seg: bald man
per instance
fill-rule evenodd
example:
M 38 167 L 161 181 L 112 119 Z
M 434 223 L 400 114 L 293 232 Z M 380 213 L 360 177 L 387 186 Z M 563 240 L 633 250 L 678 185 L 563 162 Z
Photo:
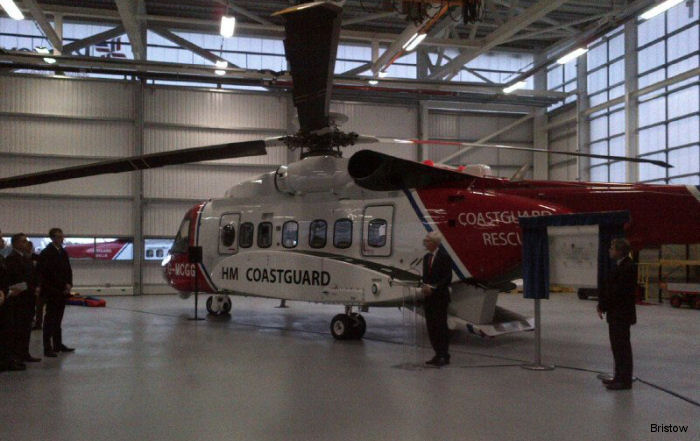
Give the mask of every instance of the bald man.
M 449 288 L 452 278 L 452 262 L 446 251 L 441 247 L 442 235 L 438 232 L 430 232 L 422 242 L 428 252 L 424 257 L 423 262 L 422 293 L 424 297 L 424 305 L 426 324 L 431 344 L 435 352 L 435 356 L 425 364 L 438 367 L 444 366 L 450 363 L 449 344 L 449 331 L 447 325 L 447 311 L 450 300 Z

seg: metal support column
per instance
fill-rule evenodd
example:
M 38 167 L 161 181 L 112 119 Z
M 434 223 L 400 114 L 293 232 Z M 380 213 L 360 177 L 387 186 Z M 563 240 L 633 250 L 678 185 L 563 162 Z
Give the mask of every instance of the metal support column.
M 134 295 L 141 295 L 143 292 L 143 266 L 144 262 L 143 257 L 144 248 L 143 227 L 143 171 L 132 172 L 132 206 L 133 256 L 133 265 L 132 282 Z M 143 148 L 144 138 L 144 114 L 145 108 L 144 97 L 146 84 L 144 78 L 135 83 L 134 92 L 135 96 L 134 103 L 134 138 L 133 155 L 142 155 L 144 150 Z
M 625 136 L 626 156 L 631 157 L 636 157 L 639 151 L 638 140 L 638 100 L 636 94 L 638 87 L 637 75 L 638 69 L 637 34 L 637 25 L 634 20 L 630 20 L 625 25 L 624 31 L 625 51 Z M 626 162 L 626 182 L 637 182 L 639 179 L 639 164 L 632 162 Z
M 548 117 L 545 108 L 540 111 L 538 111 L 533 121 L 533 146 L 536 148 L 549 149 L 549 142 L 547 124 L 548 126 Z M 548 153 L 533 153 L 533 179 L 540 180 L 545 180 L 549 179 L 549 172 L 550 162 Z M 546 68 L 537 72 L 534 76 L 534 86 L 535 90 L 547 91 L 547 81 Z M 538 58 L 542 58 L 542 54 L 535 57 L 535 63 L 539 62 Z
M 582 56 L 577 58 L 577 120 L 576 124 L 577 142 L 577 152 L 588 152 L 590 141 L 590 122 L 586 113 L 589 107 L 589 101 L 587 89 L 587 56 Z M 590 158 L 585 158 L 577 157 L 577 181 L 586 181 L 590 180 Z
M 418 139 L 429 139 L 430 135 L 429 130 L 429 106 L 424 101 L 420 101 L 418 111 L 417 126 L 418 130 L 417 134 Z M 417 145 L 416 160 L 421 162 L 429 158 L 426 151 L 429 147 L 422 145 Z

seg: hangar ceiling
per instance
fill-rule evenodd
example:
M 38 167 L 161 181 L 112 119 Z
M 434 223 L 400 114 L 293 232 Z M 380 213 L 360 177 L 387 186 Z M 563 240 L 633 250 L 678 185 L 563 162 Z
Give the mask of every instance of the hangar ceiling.
M 459 1 L 346 0 L 344 4 L 341 42 L 373 45 L 373 60 L 341 73 L 336 80 L 339 86 L 337 94 L 347 98 L 367 92 L 367 75 L 378 76 L 407 51 L 403 47 L 418 31 L 428 35 L 417 51 L 418 80 L 383 80 L 384 90 L 373 89 L 372 97 L 377 100 L 400 93 L 405 100 L 424 99 L 482 102 L 518 103 L 531 106 L 547 106 L 564 98 L 564 93 L 521 89 L 508 97 L 502 93 L 503 87 L 528 78 L 566 53 L 599 37 L 651 4 L 654 0 L 483 0 L 483 13 L 475 23 L 465 23 Z M 233 15 L 237 18 L 236 35 L 283 37 L 282 18 L 271 15 L 300 1 L 200 0 L 177 2 L 162 0 L 23 0 L 19 5 L 27 17 L 33 19 L 55 48 L 62 48 L 56 66 L 45 66 L 40 55 L 0 51 L 0 68 L 12 70 L 25 68 L 71 72 L 87 72 L 137 75 L 142 78 L 190 81 L 215 78 L 218 84 L 257 85 L 267 87 L 284 87 L 289 79 L 276 73 L 234 69 L 228 71 L 225 77 L 214 77 L 210 67 L 204 71 L 201 66 L 156 62 L 147 59 L 146 30 L 150 30 L 212 62 L 218 61 L 218 55 L 174 34 L 178 31 L 191 31 L 218 34 L 221 15 Z M 534 62 L 502 83 L 487 81 L 480 83 L 464 83 L 451 81 L 471 60 L 493 51 L 523 52 L 536 55 Z M 72 51 L 123 34 L 128 36 L 135 60 L 108 60 L 73 56 Z M 50 21 L 113 24 L 113 29 L 63 47 Z M 421 15 L 413 12 L 417 4 L 422 5 Z

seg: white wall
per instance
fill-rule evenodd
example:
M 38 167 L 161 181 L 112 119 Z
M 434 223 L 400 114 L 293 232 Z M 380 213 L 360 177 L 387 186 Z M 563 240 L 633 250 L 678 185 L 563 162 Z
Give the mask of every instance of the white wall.
M 475 142 L 511 124 L 523 116 L 522 114 L 483 112 L 460 112 L 430 111 L 429 116 L 428 132 L 427 137 L 435 139 Z M 459 157 L 449 161 L 452 165 L 469 164 L 486 164 L 491 166 L 495 176 L 511 177 L 523 164 L 532 164 L 532 153 L 519 151 L 490 149 L 484 148 L 474 148 Z M 533 138 L 532 121 L 528 121 L 488 141 L 491 144 L 503 144 L 526 147 L 532 147 Z M 461 147 L 439 146 L 429 146 L 425 148 L 426 158 L 438 162 L 443 158 L 461 149 Z
M 552 126 L 548 131 L 549 149 L 574 152 L 577 148 L 578 141 L 576 119 L 571 120 L 576 114 L 576 106 L 568 106 L 553 112 L 549 115 L 549 125 Z M 578 177 L 578 159 L 575 157 L 571 157 L 560 155 L 550 154 L 549 159 L 549 177 L 551 180 L 570 181 L 576 181 Z M 570 120 L 568 123 L 561 124 L 564 120 Z

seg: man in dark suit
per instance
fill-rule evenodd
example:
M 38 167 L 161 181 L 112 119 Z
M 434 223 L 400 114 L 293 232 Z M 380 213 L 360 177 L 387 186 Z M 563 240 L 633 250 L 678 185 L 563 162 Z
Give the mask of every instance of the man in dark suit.
M 633 361 L 630 337 L 630 326 L 636 323 L 636 308 L 637 268 L 629 256 L 631 249 L 630 243 L 624 239 L 614 239 L 609 250 L 610 257 L 615 263 L 601 292 L 597 309 L 598 315 L 602 320 L 605 313 L 609 329 L 609 334 L 615 365 L 614 378 L 602 380 L 606 387 L 611 390 L 623 390 L 632 388 Z
M 37 275 L 31 257 L 31 244 L 24 233 L 19 233 L 12 236 L 12 251 L 6 260 L 8 282 L 10 286 L 22 286 L 18 295 L 12 296 L 8 302 L 10 321 L 10 327 L 11 337 L 10 346 L 15 359 L 24 362 L 40 362 L 40 358 L 32 357 L 29 351 L 29 347 L 32 322 L 36 300 L 36 290 L 38 283 Z
M 58 352 L 71 352 L 75 350 L 63 345 L 61 324 L 65 308 L 65 298 L 69 296 L 73 281 L 72 270 L 67 253 L 63 247 L 64 236 L 61 228 L 52 228 L 49 232 L 49 236 L 52 242 L 40 254 L 38 268 L 41 281 L 41 291 L 46 300 L 46 312 L 44 320 L 43 333 L 44 356 L 49 357 L 56 357 Z
M 441 247 L 442 235 L 438 232 L 431 232 L 425 238 L 423 243 L 428 252 L 423 258 L 423 273 L 421 290 L 424 297 L 424 309 L 427 328 L 431 344 L 435 352 L 435 356 L 425 363 L 439 367 L 449 364 L 450 360 L 449 348 L 449 331 L 447 325 L 447 311 L 450 300 L 449 288 L 452 278 L 452 262 L 446 251 Z

